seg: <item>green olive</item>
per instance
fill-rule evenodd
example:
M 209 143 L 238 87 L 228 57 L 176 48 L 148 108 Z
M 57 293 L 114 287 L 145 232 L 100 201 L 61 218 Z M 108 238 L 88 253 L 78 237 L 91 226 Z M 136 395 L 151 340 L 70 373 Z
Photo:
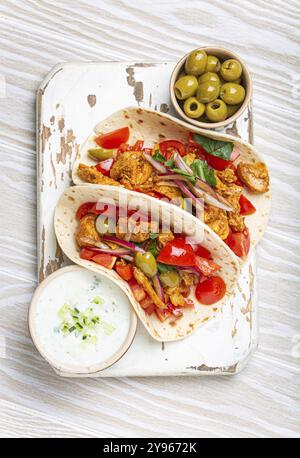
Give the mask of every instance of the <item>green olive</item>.
M 207 72 L 205 73 L 199 77 L 198 81 L 199 83 L 199 85 L 206 82 L 213 82 L 219 85 L 221 85 L 219 75 L 218 77 L 217 73 L 211 72 Z
M 206 112 L 205 110 L 206 115 L 211 122 L 219 122 L 225 120 L 227 116 L 227 107 L 225 103 L 221 100 L 217 99 L 212 102 L 208 103 L 206 106 Z
M 160 274 L 160 279 L 163 285 L 163 286 L 172 288 L 178 286 L 180 282 L 180 277 L 177 271 L 173 270 L 172 270 Z
M 231 105 L 235 105 L 243 102 L 243 101 L 245 97 L 245 89 L 241 85 L 234 83 L 225 83 L 225 84 L 221 86 L 220 95 L 220 97 L 226 104 Z
M 191 118 L 199 118 L 203 114 L 205 110 L 205 106 L 204 104 L 199 102 L 196 97 L 190 97 L 184 101 L 183 109 L 186 115 Z
M 198 82 L 196 77 L 192 75 L 185 75 L 178 79 L 175 84 L 174 89 L 176 97 L 180 100 L 184 100 L 194 95 L 196 92 L 198 86 Z
M 233 81 L 237 79 L 241 76 L 242 72 L 242 67 L 239 61 L 238 61 L 234 59 L 229 59 L 225 61 L 222 64 L 220 72 L 224 80 L 229 81 Z
M 230 117 L 238 111 L 241 106 L 240 104 L 236 105 L 228 105 L 227 108 L 227 115 L 228 119 Z
M 217 72 L 220 70 L 221 66 L 219 59 L 215 56 L 211 55 L 208 55 L 207 58 L 207 62 L 205 70 L 205 72 Z
M 206 67 L 207 61 L 207 55 L 205 51 L 203 50 L 198 50 L 196 49 L 189 54 L 185 62 L 185 70 L 187 74 L 195 75 L 198 76 L 204 73 Z
M 214 82 L 208 82 L 210 81 L 202 83 L 201 83 L 198 88 L 196 98 L 197 96 L 198 101 L 202 103 L 208 103 L 214 100 L 219 96 L 220 88 L 219 84 L 218 84 Z
M 157 272 L 157 265 L 156 260 L 152 253 L 148 251 L 144 253 L 138 252 L 135 255 L 135 262 L 136 266 L 142 270 L 144 274 L 151 278 L 155 276 Z
M 113 156 L 114 152 L 112 149 L 105 149 L 98 147 L 100 148 L 92 148 L 88 150 L 88 152 L 89 156 L 93 158 L 101 161 L 104 160 L 111 158 Z

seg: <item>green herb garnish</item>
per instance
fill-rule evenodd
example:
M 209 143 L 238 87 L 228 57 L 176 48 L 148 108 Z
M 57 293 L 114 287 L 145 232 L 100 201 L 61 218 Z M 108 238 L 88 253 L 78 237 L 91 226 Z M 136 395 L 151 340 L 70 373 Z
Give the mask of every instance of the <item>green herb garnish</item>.
M 159 262 L 158 261 L 157 266 L 159 273 L 162 273 L 167 272 L 175 269 L 174 268 L 174 267 L 170 265 L 166 264 L 163 264 Z
M 153 156 L 152 156 L 154 160 L 158 161 L 159 162 L 163 163 L 167 160 L 166 159 L 160 151 L 158 148 L 156 151 L 155 149 Z
M 172 168 L 171 171 L 175 173 L 183 176 L 189 180 L 192 184 L 195 184 L 196 182 L 195 176 L 190 174 L 189 173 L 182 170 L 178 168 Z
M 234 142 L 228 142 L 210 139 L 210 138 L 202 136 L 203 135 L 194 134 L 193 139 L 204 148 L 206 152 L 210 154 L 228 161 L 230 159 L 234 144 L 232 143 Z
M 215 173 L 214 169 L 210 168 L 207 163 L 206 161 L 203 161 L 199 159 L 195 159 L 191 165 L 190 166 L 194 173 L 196 177 L 198 177 L 202 180 L 206 182 L 210 185 L 214 187 L 216 186 L 216 180 Z

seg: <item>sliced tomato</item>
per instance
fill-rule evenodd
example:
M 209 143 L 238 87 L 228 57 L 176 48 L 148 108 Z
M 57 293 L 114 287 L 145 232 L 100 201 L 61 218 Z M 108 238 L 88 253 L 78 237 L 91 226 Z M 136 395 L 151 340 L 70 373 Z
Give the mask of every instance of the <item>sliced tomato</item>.
M 110 158 L 100 162 L 95 166 L 97 170 L 106 176 L 109 176 L 111 168 L 114 162 L 114 158 Z
M 205 276 L 209 276 L 221 268 L 221 266 L 217 264 L 213 261 L 209 259 L 196 255 L 195 260 L 195 265 L 201 273 Z
M 143 309 L 147 309 L 149 306 L 153 304 L 153 302 L 151 298 L 147 295 L 141 302 L 140 300 L 140 304 Z
M 128 283 L 132 291 L 134 298 L 138 301 L 136 302 L 141 302 L 146 297 L 146 293 L 142 286 L 138 284 L 134 278 L 132 278 Z
M 115 269 L 120 276 L 120 277 L 126 281 L 128 281 L 132 279 L 133 275 L 133 271 L 131 265 L 127 264 L 123 264 L 122 262 L 117 262 L 116 265 Z
M 223 298 L 226 292 L 226 286 L 222 278 L 218 276 L 212 276 L 203 281 L 204 282 L 199 282 L 197 286 L 195 291 L 195 295 L 197 299 L 201 304 L 206 305 L 211 305 L 217 302 Z
M 142 151 L 144 143 L 144 141 L 142 140 L 137 140 L 133 146 L 132 149 L 134 151 Z
M 250 247 L 250 235 L 248 230 L 247 227 L 244 231 L 240 232 L 231 232 L 225 241 L 225 242 L 229 247 L 235 254 L 235 255 L 239 257 L 243 257 L 247 255 L 249 253 Z
M 241 195 L 239 200 L 240 210 L 240 215 L 244 216 L 253 214 L 256 210 L 256 209 L 253 204 L 249 201 L 247 197 L 243 195 Z
M 186 151 L 184 143 L 181 142 L 176 140 L 166 140 L 159 143 L 159 148 L 164 157 L 168 160 L 172 157 L 173 153 L 176 151 L 182 156 L 186 156 Z
M 84 247 L 80 249 L 80 257 L 81 259 L 90 260 L 95 256 L 95 252 L 94 251 Z
M 201 245 L 197 245 L 195 249 L 195 254 L 203 258 L 210 259 L 210 260 L 212 259 L 212 255 L 211 255 L 210 251 Z
M 231 161 L 228 161 L 218 157 L 211 154 L 206 153 L 206 159 L 209 165 L 216 170 L 221 171 L 227 168 L 231 163 Z
M 191 245 L 185 242 L 185 240 L 181 238 L 175 238 L 174 240 L 170 241 L 163 247 L 158 256 L 157 259 L 159 262 L 171 265 L 178 266 L 191 266 L 195 264 L 195 254 Z
M 95 202 L 85 202 L 78 208 L 76 214 L 76 218 L 79 220 L 87 214 L 90 213 L 94 213 Z
M 116 262 L 117 258 L 116 256 L 111 256 L 113 255 L 103 253 L 99 253 L 99 254 L 93 256 L 92 261 L 108 269 L 113 269 L 114 266 Z
M 96 143 L 101 147 L 103 148 L 110 149 L 119 148 L 122 143 L 126 143 L 127 142 L 129 138 L 130 132 L 128 127 L 124 127 L 114 131 L 101 135 L 95 139 Z
M 150 315 L 154 312 L 156 307 L 154 303 L 152 303 L 152 304 L 148 306 L 145 310 L 146 314 Z

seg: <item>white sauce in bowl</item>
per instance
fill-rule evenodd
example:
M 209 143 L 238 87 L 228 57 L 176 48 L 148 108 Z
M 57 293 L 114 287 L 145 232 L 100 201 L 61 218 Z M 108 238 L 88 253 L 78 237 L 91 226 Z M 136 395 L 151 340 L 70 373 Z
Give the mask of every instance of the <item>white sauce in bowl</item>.
M 110 365 L 122 356 L 126 351 L 134 337 L 136 325 L 136 318 L 129 300 L 125 293 L 110 279 L 77 266 L 72 266 L 60 270 L 46 279 L 45 283 L 40 286 L 36 292 L 29 313 L 29 325 L 33 340 L 41 354 L 57 369 L 73 372 L 83 373 L 94 372 Z M 88 315 L 89 310 L 89 316 L 97 319 L 98 323 L 89 327 L 80 327 Z

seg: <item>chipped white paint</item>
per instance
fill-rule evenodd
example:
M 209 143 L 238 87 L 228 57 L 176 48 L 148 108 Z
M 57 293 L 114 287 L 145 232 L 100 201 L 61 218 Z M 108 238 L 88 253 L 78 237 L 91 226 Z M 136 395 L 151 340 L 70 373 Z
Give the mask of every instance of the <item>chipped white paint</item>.
M 38 255 L 40 280 L 63 264 L 61 251 L 57 247 L 53 226 L 53 209 L 60 195 L 71 184 L 70 171 L 79 147 L 96 124 L 113 112 L 123 107 L 135 104 L 174 113 L 169 104 L 168 83 L 174 63 L 149 64 L 135 63 L 101 63 L 79 64 L 72 63 L 56 66 L 42 83 L 38 93 L 38 177 L 39 213 L 38 225 L 39 243 Z M 150 338 L 139 325 L 134 343 L 124 357 L 110 368 L 97 374 L 97 376 L 176 375 L 190 374 L 197 375 L 222 373 L 227 374 L 237 373 L 245 364 L 256 344 L 256 307 L 254 277 L 248 271 L 254 269 L 253 262 L 245 266 L 233 298 L 227 301 L 221 313 L 212 322 L 205 325 L 192 336 L 182 342 L 159 344 Z M 251 115 L 248 109 L 248 114 L 244 115 L 232 126 L 227 127 L 226 132 L 236 134 L 248 141 L 251 130 L 250 121 Z

